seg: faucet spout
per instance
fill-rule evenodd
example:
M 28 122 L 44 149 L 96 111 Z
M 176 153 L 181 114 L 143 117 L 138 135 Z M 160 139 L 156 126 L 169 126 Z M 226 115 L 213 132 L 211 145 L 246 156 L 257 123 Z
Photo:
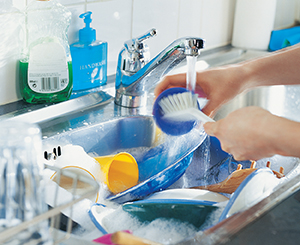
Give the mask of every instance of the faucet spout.
M 196 56 L 200 55 L 200 51 L 204 46 L 204 40 L 200 38 L 190 37 L 184 37 L 176 40 L 168 46 L 155 57 L 147 63 L 140 69 L 136 72 L 132 72 L 124 70 L 124 62 L 122 62 L 122 57 L 126 51 L 125 49 L 121 50 L 119 57 L 116 78 L 116 89 L 115 104 L 126 107 L 137 107 L 146 106 L 147 102 L 147 95 L 149 91 L 159 83 L 162 77 L 170 71 L 188 56 Z

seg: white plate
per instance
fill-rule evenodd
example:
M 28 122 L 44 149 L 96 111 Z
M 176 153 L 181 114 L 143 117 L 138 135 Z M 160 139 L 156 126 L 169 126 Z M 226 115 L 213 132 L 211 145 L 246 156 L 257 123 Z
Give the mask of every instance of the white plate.
M 228 198 L 218 193 L 209 191 L 208 190 L 194 189 L 170 189 L 159 192 L 157 192 L 148 197 L 147 199 L 188 199 L 201 200 L 215 202 L 219 202 L 228 201 Z
M 221 215 L 219 221 L 221 221 L 229 217 L 233 214 L 244 210 L 254 205 L 272 193 L 273 189 L 279 184 L 280 180 L 275 176 L 270 168 L 264 167 L 257 170 L 253 172 L 243 181 L 232 195 L 229 201 Z

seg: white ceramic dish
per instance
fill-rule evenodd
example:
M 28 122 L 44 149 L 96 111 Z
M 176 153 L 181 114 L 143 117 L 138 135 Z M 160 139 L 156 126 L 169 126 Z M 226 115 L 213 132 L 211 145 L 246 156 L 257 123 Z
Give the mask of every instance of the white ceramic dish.
M 281 181 L 275 176 L 270 168 L 265 167 L 256 170 L 249 175 L 240 185 L 232 195 L 229 201 L 221 215 L 219 221 L 221 221 L 229 217 L 233 214 L 238 212 L 243 211 L 248 208 L 249 208 L 257 203 L 267 196 L 270 195 L 273 190 Z
M 193 189 L 169 189 L 159 192 L 157 192 L 148 197 L 147 199 L 190 199 L 208 201 L 215 202 L 219 202 L 228 201 L 229 199 L 223 195 L 219 194 L 220 193 L 212 192 L 207 190 Z

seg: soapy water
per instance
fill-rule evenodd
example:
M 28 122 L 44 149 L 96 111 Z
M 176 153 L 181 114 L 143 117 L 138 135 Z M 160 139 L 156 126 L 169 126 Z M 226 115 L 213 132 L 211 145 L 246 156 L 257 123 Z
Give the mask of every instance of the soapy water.
M 109 207 L 101 214 L 105 217 L 102 220 L 102 224 L 109 234 L 117 231 L 126 230 L 130 230 L 133 235 L 163 244 L 174 244 L 182 241 L 195 235 L 195 233 L 200 232 L 205 229 L 217 223 L 220 216 L 224 208 L 224 204 L 228 202 L 223 202 L 225 203 L 220 203 L 220 207 L 211 213 L 209 217 L 199 230 L 192 225 L 186 222 L 182 222 L 178 220 L 172 219 L 158 218 L 150 222 L 142 222 L 128 213 L 124 211 L 121 206 L 115 206 L 113 210 Z
M 109 233 L 111 233 L 122 230 L 129 230 L 135 235 L 152 241 L 159 242 L 165 244 L 173 244 L 180 241 L 189 236 L 194 235 L 197 231 L 195 227 L 187 223 L 183 223 L 175 220 L 169 220 L 158 218 L 151 222 L 147 222 L 141 223 L 138 219 L 133 217 L 129 214 L 122 210 L 122 207 L 118 207 L 115 211 L 108 215 L 103 218 L 103 223 Z

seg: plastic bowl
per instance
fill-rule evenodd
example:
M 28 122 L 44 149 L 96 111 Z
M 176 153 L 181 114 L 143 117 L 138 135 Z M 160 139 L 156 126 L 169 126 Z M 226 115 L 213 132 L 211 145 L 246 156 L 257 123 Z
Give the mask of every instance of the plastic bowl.
M 190 90 L 180 87 L 175 87 L 166 90 L 161 93 L 157 98 L 154 104 L 153 109 L 153 115 L 156 123 L 161 130 L 167 134 L 176 136 L 185 134 L 189 132 L 197 125 L 198 125 L 198 121 L 194 120 L 182 122 L 180 121 L 175 121 L 168 119 L 166 119 L 162 116 L 164 116 L 163 112 L 159 104 L 159 101 L 163 98 L 173 94 L 186 92 Z M 198 102 L 198 107 L 201 108 L 199 107 L 199 103 Z

